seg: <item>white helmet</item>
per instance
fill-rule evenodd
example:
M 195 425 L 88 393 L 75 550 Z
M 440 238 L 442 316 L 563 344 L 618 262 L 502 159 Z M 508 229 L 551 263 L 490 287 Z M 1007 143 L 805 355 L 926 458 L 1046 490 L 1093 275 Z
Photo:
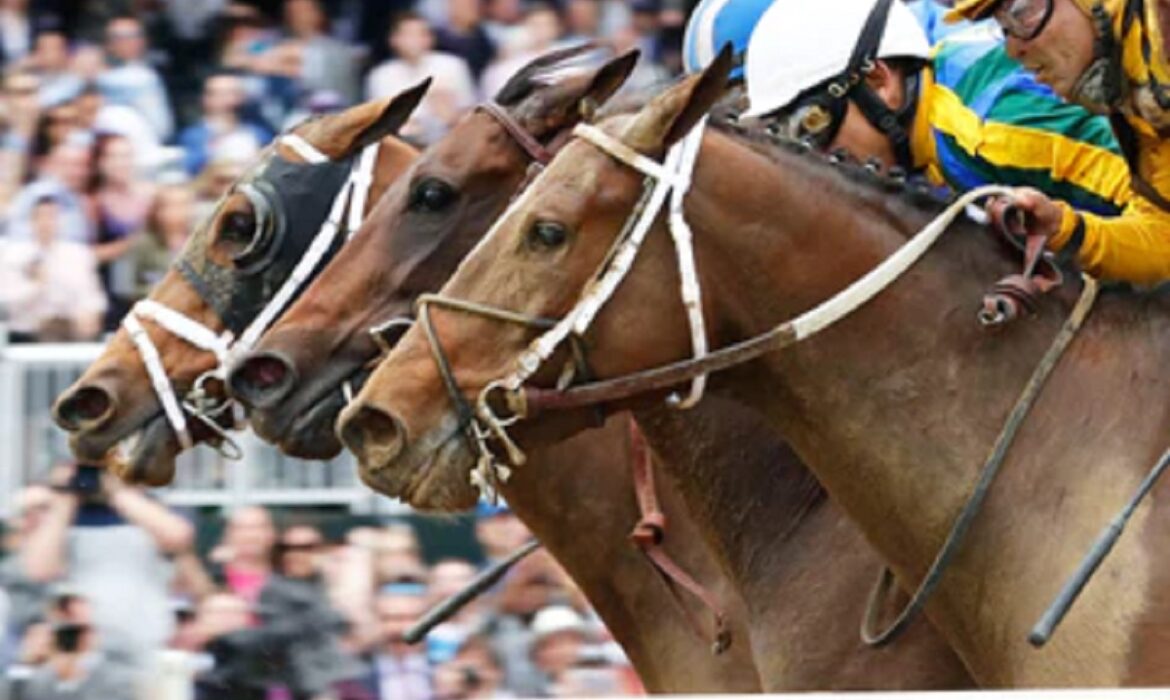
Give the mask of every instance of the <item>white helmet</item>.
M 786 107 L 803 92 L 840 75 L 847 70 L 875 4 L 874 0 L 808 0 L 798 5 L 793 2 L 776 2 L 761 17 L 748 44 L 745 71 L 749 107 L 744 116 L 760 116 Z M 929 58 L 930 46 L 924 31 L 913 14 L 901 0 L 893 0 L 889 5 L 885 26 L 874 58 Z

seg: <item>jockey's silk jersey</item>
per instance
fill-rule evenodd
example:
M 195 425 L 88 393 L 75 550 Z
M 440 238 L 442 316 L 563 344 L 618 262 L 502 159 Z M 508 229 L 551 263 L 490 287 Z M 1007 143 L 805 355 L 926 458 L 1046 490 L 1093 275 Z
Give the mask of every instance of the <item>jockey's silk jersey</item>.
M 1083 217 L 1086 236 L 1129 207 L 1132 197 L 1127 164 L 1107 118 L 1066 102 L 1007 55 L 1002 43 L 986 28 L 952 35 L 936 44 L 930 64 L 924 71 L 911 139 L 916 169 L 923 169 L 930 181 L 963 192 L 988 183 L 1034 187 L 1057 201 L 1064 211 L 1059 238 L 1067 242 Z
M 1170 65 L 1167 61 L 1156 11 L 1160 4 L 1149 0 L 1106 0 L 1105 7 L 1112 17 L 1115 36 L 1121 36 L 1122 67 L 1125 85 L 1119 112 L 1134 134 L 1135 166 L 1142 179 L 1164 199 L 1170 199 Z M 1086 215 L 1084 236 L 1077 256 L 1085 269 L 1099 276 L 1147 284 L 1170 280 L 1170 213 L 1136 191 L 1121 217 L 1104 221 Z M 1053 247 L 1065 246 L 1070 236 L 1061 235 L 1052 240 Z

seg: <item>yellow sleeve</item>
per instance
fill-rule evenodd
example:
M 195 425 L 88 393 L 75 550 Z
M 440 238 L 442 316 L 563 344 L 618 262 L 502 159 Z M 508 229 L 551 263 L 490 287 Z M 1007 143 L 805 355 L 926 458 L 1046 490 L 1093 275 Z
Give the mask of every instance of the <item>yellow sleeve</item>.
M 1142 285 L 1150 285 L 1170 279 L 1170 214 L 1159 209 L 1144 199 L 1135 197 L 1119 216 L 1109 218 L 1087 213 L 1077 213 L 1063 203 L 1064 217 L 1060 232 L 1051 240 L 1051 247 L 1060 251 L 1075 234 L 1078 215 L 1084 222 L 1083 239 L 1077 257 L 1082 269 L 1096 277 L 1129 282 Z

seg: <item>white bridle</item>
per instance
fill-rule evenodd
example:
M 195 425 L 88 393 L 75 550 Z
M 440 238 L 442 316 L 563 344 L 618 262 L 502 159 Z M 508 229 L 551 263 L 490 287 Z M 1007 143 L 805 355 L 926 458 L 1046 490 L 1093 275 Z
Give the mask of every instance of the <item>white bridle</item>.
M 204 384 L 209 379 L 225 380 L 228 370 L 235 361 L 251 349 L 301 288 L 333 246 L 341 229 L 341 219 L 348 203 L 346 226 L 347 237 L 352 237 L 361 223 L 372 183 L 379 145 L 377 141 L 363 149 L 350 174 L 335 198 L 327 218 L 303 255 L 275 295 L 237 338 L 228 330 L 219 333 L 191 318 L 154 300 L 145 299 L 135 304 L 122 322 L 140 356 L 165 415 L 183 449 L 189 449 L 194 445 L 187 423 L 187 412 L 223 437 L 225 445 L 232 445 L 226 456 L 240 457 L 238 449 L 214 419 L 225 410 L 233 410 L 233 423 L 239 428 L 243 419 L 241 405 L 228 400 L 214 407 L 208 407 Z M 161 356 L 141 320 L 147 320 L 196 347 L 215 354 L 217 366 L 198 378 L 188 395 L 180 400 L 167 374 Z M 300 136 L 288 134 L 281 137 L 279 142 L 294 151 L 307 163 L 318 164 L 330 161 L 328 157 Z

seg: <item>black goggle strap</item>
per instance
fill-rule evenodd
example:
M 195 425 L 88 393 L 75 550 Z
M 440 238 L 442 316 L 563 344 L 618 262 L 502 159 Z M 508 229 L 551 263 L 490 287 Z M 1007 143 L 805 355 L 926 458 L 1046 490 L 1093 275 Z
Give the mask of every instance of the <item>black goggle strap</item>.
M 910 149 L 910 134 L 905 124 L 915 102 L 908 93 L 904 108 L 897 112 L 891 109 L 864 84 L 865 75 L 874 68 L 892 4 L 896 0 L 877 0 L 866 19 L 845 69 L 839 76 L 831 80 L 825 89 L 830 97 L 837 101 L 852 100 L 869 122 L 889 138 L 899 165 L 908 169 L 913 165 Z M 916 75 L 913 87 L 917 85 Z M 833 131 L 839 127 L 839 120 Z

